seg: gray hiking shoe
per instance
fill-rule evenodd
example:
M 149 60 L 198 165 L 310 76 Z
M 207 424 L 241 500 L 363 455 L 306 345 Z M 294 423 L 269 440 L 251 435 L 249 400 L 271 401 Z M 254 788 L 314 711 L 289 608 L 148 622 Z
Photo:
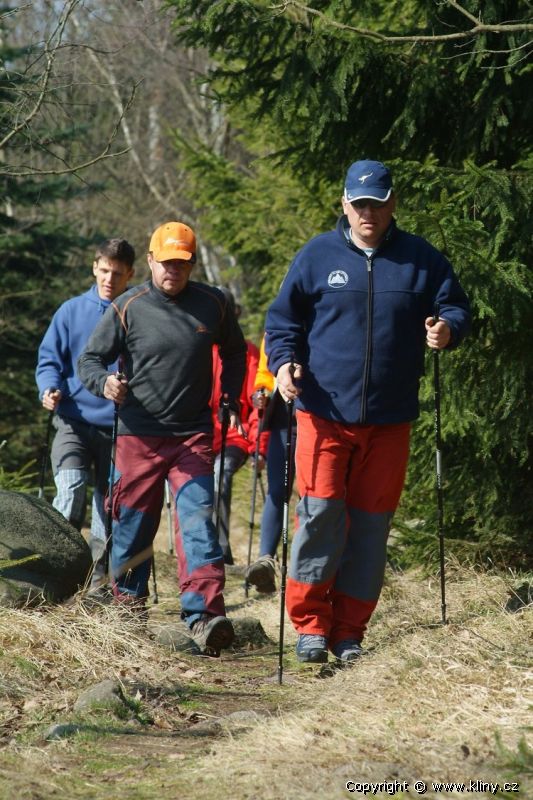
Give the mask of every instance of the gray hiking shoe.
M 254 586 L 259 593 L 272 593 L 276 592 L 275 574 L 275 560 L 269 555 L 263 555 L 253 564 L 249 566 L 245 573 L 245 579 L 247 583 Z
M 337 659 L 343 662 L 350 662 L 354 661 L 362 655 L 364 651 L 358 641 L 350 639 L 351 640 L 343 640 L 337 643 L 331 648 L 333 653 Z
M 315 634 L 299 634 L 296 646 L 296 654 L 298 662 L 326 663 L 328 659 L 328 649 L 327 640 L 324 636 Z
M 235 635 L 232 623 L 227 617 L 221 616 L 212 616 L 204 615 L 192 625 L 191 632 L 193 639 L 200 649 L 202 654 L 213 657 L 220 657 L 220 650 L 230 647 L 234 639 Z

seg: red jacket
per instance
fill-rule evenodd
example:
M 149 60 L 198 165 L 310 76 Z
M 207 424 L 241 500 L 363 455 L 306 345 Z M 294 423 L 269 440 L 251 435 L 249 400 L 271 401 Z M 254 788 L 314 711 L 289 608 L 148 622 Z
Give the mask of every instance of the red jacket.
M 238 447 L 250 455 L 255 453 L 258 430 L 258 411 L 253 408 L 252 397 L 259 358 L 259 350 L 251 341 L 246 340 L 247 348 L 246 371 L 240 398 L 240 419 L 248 438 L 244 439 L 236 429 L 229 428 L 227 433 L 226 446 L 230 445 Z M 215 454 L 221 451 L 221 423 L 218 416 L 221 397 L 221 370 L 222 366 L 217 345 L 213 347 L 213 385 L 211 403 L 214 430 L 213 447 Z M 268 433 L 262 433 L 260 439 L 259 453 L 265 457 L 268 443 Z

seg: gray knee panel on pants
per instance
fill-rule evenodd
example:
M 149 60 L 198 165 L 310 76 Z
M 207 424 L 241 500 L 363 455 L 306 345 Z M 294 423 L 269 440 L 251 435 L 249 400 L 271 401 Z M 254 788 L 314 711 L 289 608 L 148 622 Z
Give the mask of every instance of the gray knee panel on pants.
M 350 524 L 345 548 L 335 584 L 335 589 L 349 596 L 368 601 L 373 601 L 378 599 L 382 587 L 386 563 L 387 547 L 387 542 L 392 516 L 391 512 L 372 513 L 350 508 L 349 513 Z
M 309 584 L 321 583 L 332 578 L 337 571 L 344 548 L 346 536 L 346 506 L 344 500 L 315 498 L 304 495 L 296 506 L 299 523 L 298 529 L 292 544 L 289 575 L 292 579 Z

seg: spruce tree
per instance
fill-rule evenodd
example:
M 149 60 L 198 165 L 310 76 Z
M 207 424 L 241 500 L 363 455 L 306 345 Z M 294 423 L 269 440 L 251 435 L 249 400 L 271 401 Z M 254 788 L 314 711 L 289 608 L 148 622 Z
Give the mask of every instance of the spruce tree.
M 342 26 L 369 28 L 393 35 L 407 32 L 424 35 L 467 31 L 473 22 L 447 4 L 421 2 L 312 2 L 307 5 L 325 16 L 317 16 L 293 7 L 275 12 L 267 2 L 188 2 L 173 0 L 180 40 L 209 51 L 214 66 L 205 79 L 249 151 L 247 160 L 222 159 L 181 140 L 180 151 L 188 153 L 192 195 L 202 212 L 203 227 L 233 256 L 260 317 L 296 250 L 308 237 L 335 224 L 345 169 L 356 158 L 375 158 L 389 162 L 394 174 L 400 226 L 426 237 L 449 257 L 471 298 L 474 320 L 472 335 L 458 351 L 442 355 L 446 535 L 449 550 L 480 561 L 526 567 L 533 565 L 532 448 L 531 436 L 533 359 L 530 346 L 532 281 L 528 258 L 532 236 L 530 202 L 532 182 L 530 67 L 527 32 L 486 33 L 458 43 L 384 44 Z M 408 482 L 397 521 L 421 520 L 418 528 L 404 527 L 402 558 L 423 561 L 437 554 L 431 365 L 428 354 L 428 372 L 422 388 L 423 413 L 415 428 Z M 488 24 L 527 20 L 529 4 L 521 0 L 464 2 L 466 12 Z

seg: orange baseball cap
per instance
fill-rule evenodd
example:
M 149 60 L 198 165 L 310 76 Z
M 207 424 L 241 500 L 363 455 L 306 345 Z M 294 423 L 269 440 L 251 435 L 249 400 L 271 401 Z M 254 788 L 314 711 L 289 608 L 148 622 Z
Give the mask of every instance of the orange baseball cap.
M 196 240 L 195 235 L 191 228 L 182 223 L 172 221 L 163 224 L 156 229 L 152 235 L 150 242 L 149 249 L 156 261 L 161 262 L 166 260 L 179 259 L 189 261 L 195 261 L 196 255 Z

